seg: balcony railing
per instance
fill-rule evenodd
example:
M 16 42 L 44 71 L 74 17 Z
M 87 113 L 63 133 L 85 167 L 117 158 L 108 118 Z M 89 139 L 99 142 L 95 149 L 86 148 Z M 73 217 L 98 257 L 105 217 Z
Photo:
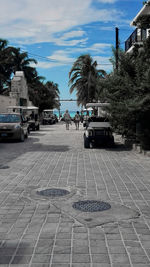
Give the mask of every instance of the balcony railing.
M 144 41 L 145 39 L 146 41 L 146 29 L 139 29 L 136 28 L 135 30 L 129 37 L 125 42 L 125 51 L 128 51 L 130 48 L 131 47 L 136 43 L 140 43 Z M 138 31 L 140 30 L 140 34 Z

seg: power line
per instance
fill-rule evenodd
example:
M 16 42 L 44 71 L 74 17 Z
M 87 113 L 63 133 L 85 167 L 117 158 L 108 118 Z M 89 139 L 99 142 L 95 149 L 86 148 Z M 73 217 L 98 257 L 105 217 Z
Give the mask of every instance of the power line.
M 69 63 L 72 64 L 75 62 L 70 62 L 60 61 L 56 59 L 52 59 L 39 55 L 22 50 L 24 49 L 19 49 L 23 52 L 27 52 L 29 55 L 37 57 L 43 59 L 47 60 L 46 61 L 59 63 L 66 64 L 68 65 Z M 103 63 L 101 64 L 96 64 L 99 65 L 113 65 L 109 63 Z

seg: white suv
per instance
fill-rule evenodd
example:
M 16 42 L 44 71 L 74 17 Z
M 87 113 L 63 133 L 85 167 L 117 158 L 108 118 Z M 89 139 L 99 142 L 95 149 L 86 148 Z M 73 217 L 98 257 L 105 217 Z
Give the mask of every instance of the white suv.
M 0 140 L 12 139 L 21 141 L 22 143 L 28 136 L 28 125 L 27 120 L 24 120 L 21 114 L 17 113 L 1 113 L 0 116 Z

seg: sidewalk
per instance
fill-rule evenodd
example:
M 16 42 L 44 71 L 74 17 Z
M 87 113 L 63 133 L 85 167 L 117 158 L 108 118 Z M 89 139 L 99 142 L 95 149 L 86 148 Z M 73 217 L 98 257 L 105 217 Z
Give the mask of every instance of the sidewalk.
M 28 140 L 23 143 L 0 143 L 0 266 L 35 267 L 150 267 L 150 157 L 144 156 L 125 149 L 117 140 L 117 147 L 113 149 L 100 148 L 96 149 L 83 149 L 83 129 L 76 131 L 73 124 L 67 132 L 63 123 L 58 125 L 42 126 L 40 132 L 32 132 Z M 50 196 L 44 196 L 49 192 Z M 105 211 L 96 211 L 102 209 Z

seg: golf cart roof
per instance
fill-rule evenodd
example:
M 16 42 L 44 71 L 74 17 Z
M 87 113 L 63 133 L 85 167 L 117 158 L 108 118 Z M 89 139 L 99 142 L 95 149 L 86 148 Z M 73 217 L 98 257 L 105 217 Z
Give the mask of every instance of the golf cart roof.
M 7 110 L 8 109 L 27 109 L 27 107 L 25 106 L 8 106 Z
M 39 108 L 35 106 L 27 106 L 26 109 L 29 110 L 38 110 Z
M 46 112 L 53 111 L 53 109 L 45 109 L 42 111 Z
M 105 107 L 111 105 L 109 103 L 105 103 L 97 102 L 95 103 L 88 103 L 86 104 L 86 108 L 93 107 Z
M 0 115 L 19 115 L 20 117 L 20 113 L 16 112 L 11 112 L 7 113 L 5 112 L 1 112 Z
M 109 122 L 90 122 L 88 128 L 111 128 L 111 126 Z

